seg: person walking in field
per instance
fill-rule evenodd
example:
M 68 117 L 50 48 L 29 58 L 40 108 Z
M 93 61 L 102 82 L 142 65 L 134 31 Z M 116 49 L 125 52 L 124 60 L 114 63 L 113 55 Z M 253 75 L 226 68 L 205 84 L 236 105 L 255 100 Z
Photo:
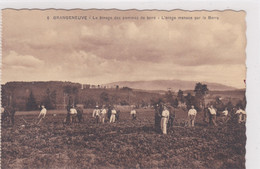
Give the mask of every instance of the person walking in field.
M 209 109 L 210 115 L 210 124 L 216 126 L 217 126 L 216 121 L 216 111 L 214 107 L 213 106 L 212 104 L 208 109 Z
M 77 111 L 74 106 L 73 104 L 72 107 L 70 109 L 70 122 L 71 124 L 74 120 L 75 122 L 75 118 L 77 117 Z
M 167 134 L 167 125 L 169 118 L 169 113 L 170 115 L 169 111 L 165 105 L 164 108 L 162 112 L 161 123 L 161 130 L 163 134 Z
M 39 114 L 38 119 L 41 118 L 45 118 L 47 111 L 44 105 L 42 105 L 41 108 L 42 108 Z
M 103 123 L 105 122 L 105 117 L 107 112 L 105 108 L 105 106 L 103 106 L 103 107 L 100 114 L 100 122 Z
M 131 111 L 130 112 L 131 117 L 132 115 L 132 120 L 136 120 L 136 115 L 137 113 L 135 109 L 133 107 Z
M 47 113 L 47 110 L 43 104 L 41 107 L 42 108 L 38 116 L 38 120 L 40 117 L 40 119 L 37 124 L 39 124 L 40 123 L 42 119 L 44 119 Z
M 188 112 L 188 126 L 194 127 L 195 120 L 197 113 L 197 112 L 193 105 L 192 105 L 190 110 Z
M 100 110 L 98 106 L 96 106 L 96 107 L 93 111 L 92 117 L 95 118 L 95 122 L 98 123 L 99 122 Z
M 117 112 L 116 112 L 115 108 L 112 108 L 111 112 L 110 123 L 114 123 L 115 121 L 116 116 Z

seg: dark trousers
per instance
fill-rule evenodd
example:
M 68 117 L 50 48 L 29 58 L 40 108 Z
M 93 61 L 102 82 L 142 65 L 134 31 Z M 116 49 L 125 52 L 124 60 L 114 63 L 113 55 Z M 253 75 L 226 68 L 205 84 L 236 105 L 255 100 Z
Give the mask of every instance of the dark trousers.
M 132 120 L 135 120 L 136 118 L 136 114 L 132 114 Z
M 216 126 L 217 126 L 216 121 L 216 115 L 214 113 L 213 115 L 211 114 L 210 120 L 210 124 Z

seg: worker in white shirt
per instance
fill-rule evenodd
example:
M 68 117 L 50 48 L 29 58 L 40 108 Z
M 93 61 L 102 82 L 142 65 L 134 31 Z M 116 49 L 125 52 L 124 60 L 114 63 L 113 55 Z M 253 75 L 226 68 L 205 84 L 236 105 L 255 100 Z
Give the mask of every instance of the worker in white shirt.
M 235 114 L 238 116 L 238 123 L 245 122 L 246 122 L 246 112 L 239 107 L 239 108 L 236 112 Z
M 69 111 L 70 115 L 70 122 L 71 124 L 73 120 L 74 121 L 77 115 L 77 111 L 74 106 L 73 104 L 71 108 L 70 109 L 70 113 Z
M 47 111 L 44 105 L 42 105 L 41 108 L 42 108 L 39 114 L 38 118 L 45 118 Z
M 96 123 L 98 123 L 100 114 L 100 110 L 98 106 L 96 106 L 96 107 L 93 111 L 92 117 L 95 118 Z
M 105 108 L 105 106 L 103 106 L 103 107 L 100 114 L 100 122 L 103 123 L 105 122 L 105 117 L 107 112 Z
M 110 122 L 110 123 L 114 123 L 115 121 L 116 115 L 117 113 L 114 107 L 113 107 L 111 111 Z
M 40 119 L 37 124 L 38 124 L 42 121 L 41 120 L 45 118 L 47 111 L 44 105 L 42 105 L 41 108 L 42 108 L 39 114 L 38 119 L 40 118 Z
M 167 125 L 169 118 L 169 113 L 170 115 L 169 111 L 165 105 L 164 108 L 162 112 L 161 123 L 161 130 L 163 134 L 167 134 Z
M 214 107 L 213 106 L 212 104 L 208 109 L 209 109 L 210 113 L 210 124 L 216 126 L 217 126 L 216 121 L 216 111 Z
M 135 109 L 133 107 L 131 111 L 130 112 L 131 117 L 132 115 L 132 120 L 136 120 L 136 115 L 137 113 Z
M 189 121 L 188 126 L 190 126 L 194 127 L 195 117 L 196 119 L 197 112 L 193 105 L 192 105 L 190 110 L 188 112 L 188 119 Z
M 227 116 L 228 115 L 228 111 L 226 107 L 225 110 L 221 113 L 225 116 Z
M 226 107 L 225 109 L 222 113 L 222 118 L 223 122 L 227 122 L 228 120 L 228 111 Z

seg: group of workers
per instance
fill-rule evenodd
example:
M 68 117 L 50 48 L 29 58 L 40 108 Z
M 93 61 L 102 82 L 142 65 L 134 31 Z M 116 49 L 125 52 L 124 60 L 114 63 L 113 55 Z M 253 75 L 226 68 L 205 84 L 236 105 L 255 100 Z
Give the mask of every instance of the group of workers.
M 116 123 L 114 122 L 119 121 L 120 110 L 114 106 L 109 106 L 106 108 L 107 107 L 103 105 L 101 109 L 100 109 L 98 105 L 93 111 L 92 116 L 94 118 L 96 123 L 105 123 L 107 121 L 111 123 Z M 130 114 L 132 120 L 136 120 L 137 116 L 137 112 L 135 108 L 136 107 L 131 107 Z
M 108 106 L 107 110 L 105 106 L 104 107 L 103 105 L 101 109 L 100 110 L 99 106 L 95 106 L 97 107 L 93 110 L 92 117 L 95 119 L 96 123 L 105 123 L 106 119 L 107 116 L 107 118 L 110 123 L 114 123 L 119 120 L 119 118 L 120 110 L 116 110 L 114 106 Z
M 236 116 L 237 122 L 237 123 L 241 123 L 246 122 L 246 114 L 245 110 L 244 110 L 240 107 L 238 107 L 238 109 L 233 108 L 231 111 L 235 113 L 229 113 L 227 108 L 224 109 L 224 111 L 219 111 L 219 122 L 222 123 L 226 123 L 230 118 L 230 117 L 232 114 Z M 217 109 L 212 105 L 208 106 L 210 107 L 204 109 L 204 121 L 210 124 L 210 125 L 217 126 L 216 120 L 217 118 Z M 194 108 L 193 104 L 188 112 L 188 125 L 194 127 L 195 117 L 196 119 L 197 112 Z
M 100 109 L 97 105 L 93 111 L 92 116 L 95 120 L 96 123 L 104 123 L 107 121 L 111 122 L 109 123 L 114 123 L 119 120 L 120 110 L 115 108 L 114 106 L 109 106 L 106 108 L 107 107 L 103 105 Z M 64 123 L 66 123 L 70 124 L 74 122 L 78 119 L 78 123 L 79 122 L 83 121 L 83 109 L 80 107 L 72 105 L 68 105 L 67 108 L 67 115 L 65 119 L 64 118 Z M 47 110 L 43 104 L 41 107 L 41 110 L 38 116 L 38 119 L 40 119 L 40 121 L 45 118 L 47 111 Z M 136 120 L 136 115 L 137 113 L 134 107 L 132 107 L 130 113 L 132 120 Z
M 171 127 L 173 126 L 173 122 L 175 118 L 175 111 L 173 111 L 171 106 L 164 104 L 158 104 L 154 106 L 155 110 L 155 127 L 156 131 L 167 135 L 167 128 Z M 115 106 L 102 106 L 100 109 L 98 105 L 93 111 L 92 116 L 94 118 L 96 123 L 104 123 L 107 121 L 110 123 L 114 123 L 119 120 L 120 110 L 115 108 Z M 64 122 L 71 123 L 77 118 L 80 123 L 83 119 L 83 108 L 71 105 L 67 107 L 67 116 L 64 120 Z M 217 110 L 212 104 L 210 106 L 204 109 L 204 121 L 213 126 L 217 126 L 216 120 L 217 114 Z M 237 117 L 237 123 L 241 123 L 246 122 L 246 112 L 240 107 L 237 109 L 232 109 L 232 114 Z M 195 120 L 197 115 L 197 111 L 194 107 L 194 105 L 192 105 L 188 112 L 188 116 L 187 125 L 191 127 L 195 127 Z M 226 123 L 230 118 L 230 114 L 227 108 L 224 109 L 226 110 L 219 112 L 220 119 L 219 117 L 219 122 Z M 40 119 L 39 122 L 45 118 L 47 111 L 44 105 L 42 105 L 41 110 L 38 117 Z M 130 115 L 132 118 L 132 120 L 136 120 L 136 116 L 137 112 L 135 107 L 131 107 Z M 4 112 L 4 110 L 1 111 Z
M 175 118 L 175 114 L 173 110 L 173 113 L 172 110 L 171 106 L 163 105 L 156 105 L 155 108 L 155 126 L 156 130 L 164 134 L 167 134 L 167 128 L 173 126 L 173 119 Z M 216 120 L 217 118 L 217 109 L 212 105 L 210 105 L 210 106 L 204 109 L 204 121 L 211 125 L 216 126 L 217 126 Z M 194 127 L 197 114 L 197 110 L 194 107 L 194 105 L 191 105 L 191 107 L 188 112 L 187 121 L 187 126 L 192 127 Z M 233 109 L 233 113 L 236 117 L 237 121 L 237 123 L 241 123 L 246 122 L 246 112 L 240 107 L 237 108 L 239 109 Z M 219 119 L 221 123 L 225 123 L 230 119 L 230 115 L 227 108 L 225 108 L 225 110 L 220 112 L 219 114 L 220 118 Z

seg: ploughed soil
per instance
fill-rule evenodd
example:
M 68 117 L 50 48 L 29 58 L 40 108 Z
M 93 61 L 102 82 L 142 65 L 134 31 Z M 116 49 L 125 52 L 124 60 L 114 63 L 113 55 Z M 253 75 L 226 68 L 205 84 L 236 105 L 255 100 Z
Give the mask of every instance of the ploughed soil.
M 139 110 L 135 121 L 132 121 L 129 112 L 121 112 L 119 121 L 113 124 L 108 123 L 102 124 L 96 124 L 94 120 L 91 116 L 91 111 L 84 112 L 84 122 L 67 125 L 62 124 L 66 114 L 48 114 L 44 120 L 38 125 L 34 124 L 38 116 L 33 114 L 21 115 L 17 114 L 15 117 L 15 125 L 12 127 L 6 125 L 2 126 L 2 130 L 1 137 L 2 141 L 1 168 L 15 168 L 185 168 L 209 168 L 234 169 L 245 168 L 245 147 L 246 141 L 245 128 L 245 124 L 236 124 L 233 120 L 215 127 L 209 126 L 202 121 L 202 114 L 199 113 L 194 128 L 188 127 L 184 127 L 186 112 L 177 111 L 174 126 L 168 129 L 168 135 L 163 135 L 155 131 L 154 126 L 154 111 L 149 109 Z

